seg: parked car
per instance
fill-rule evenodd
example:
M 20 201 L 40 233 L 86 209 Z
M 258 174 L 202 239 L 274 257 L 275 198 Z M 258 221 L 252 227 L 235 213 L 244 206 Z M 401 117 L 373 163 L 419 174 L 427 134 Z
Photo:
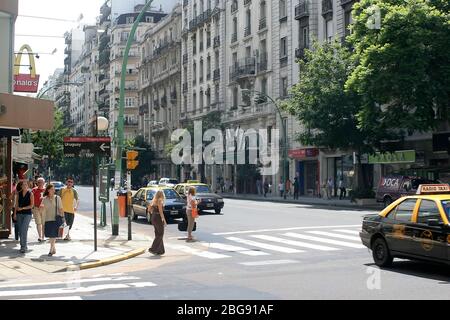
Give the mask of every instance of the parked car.
M 179 182 L 177 179 L 173 178 L 161 178 L 159 181 L 159 185 L 171 187 L 175 187 Z
M 65 187 L 65 184 L 60 181 L 51 181 L 50 183 L 54 186 L 55 190 L 55 191 L 58 195 L 59 193 L 61 190 L 61 189 Z
M 139 216 L 146 217 L 148 223 L 151 223 L 151 213 L 147 209 L 148 204 L 151 202 L 154 196 L 158 190 L 163 190 L 166 199 L 164 209 L 163 209 L 166 221 L 176 218 L 183 218 L 186 213 L 186 202 L 173 188 L 162 186 L 151 186 L 149 187 L 141 188 L 136 192 L 132 198 L 132 219 L 137 220 Z
M 421 184 L 435 184 L 439 182 L 421 177 L 409 176 L 393 175 L 389 176 L 382 177 L 377 188 L 376 194 L 376 198 L 377 202 L 383 202 L 386 207 L 393 202 L 403 196 L 414 195 L 417 191 L 418 186 Z
M 375 264 L 381 267 L 391 266 L 394 258 L 403 258 L 443 263 L 450 266 L 450 248 L 449 244 L 450 236 L 450 186 L 446 184 L 435 184 L 431 185 L 421 184 L 416 195 L 404 197 L 397 200 L 377 214 L 366 215 L 363 220 L 360 234 L 361 242 L 371 250 Z
M 194 186 L 196 189 L 196 197 L 199 201 L 198 208 L 200 212 L 207 210 L 214 210 L 216 214 L 220 214 L 224 206 L 224 202 L 223 197 L 211 191 L 210 187 L 206 184 L 199 183 L 199 182 L 194 180 L 190 180 L 186 183 L 175 185 L 175 189 L 180 195 L 180 196 L 186 199 L 189 187 Z

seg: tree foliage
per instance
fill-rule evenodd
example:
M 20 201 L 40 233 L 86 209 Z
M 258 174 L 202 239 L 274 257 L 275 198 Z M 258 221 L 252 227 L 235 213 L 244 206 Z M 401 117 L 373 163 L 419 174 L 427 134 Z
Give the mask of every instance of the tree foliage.
M 448 0 L 362 0 L 354 5 L 354 17 L 353 32 L 349 39 L 355 49 L 354 58 L 357 64 L 346 83 L 347 90 L 357 92 L 362 98 L 361 109 L 358 114 L 358 122 L 363 130 L 384 135 L 394 135 L 401 137 L 416 130 L 425 131 L 436 128 L 440 120 L 449 121 L 450 94 L 450 5 Z M 379 26 L 368 28 L 367 21 L 375 15 L 377 9 L 380 14 Z
M 306 50 L 306 61 L 300 60 L 300 81 L 291 88 L 292 98 L 283 104 L 283 108 L 296 117 L 305 128 L 298 136 L 299 140 L 305 145 L 312 145 L 334 149 L 339 148 L 360 150 L 370 148 L 366 142 L 368 134 L 358 126 L 357 116 L 360 106 L 360 97 L 350 90 L 344 91 L 346 80 L 355 67 L 349 49 L 336 43 L 327 43 L 321 44 L 314 42 L 312 50 Z

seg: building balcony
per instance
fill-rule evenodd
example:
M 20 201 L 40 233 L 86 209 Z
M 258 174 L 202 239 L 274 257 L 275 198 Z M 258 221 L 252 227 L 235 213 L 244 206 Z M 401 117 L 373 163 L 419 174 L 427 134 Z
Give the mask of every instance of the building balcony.
M 295 51 L 295 58 L 298 59 L 304 59 L 305 57 L 305 49 L 307 48 L 301 47 L 300 48 L 296 48 Z
M 188 6 L 189 2 L 188 0 L 183 0 L 183 8 L 187 6 Z
M 304 18 L 308 18 L 309 17 L 308 2 L 307 0 L 301 0 L 299 4 L 295 7 L 295 18 L 296 20 L 300 20 Z
M 254 77 L 256 74 L 256 58 L 254 57 L 248 57 L 243 59 L 242 59 L 234 64 L 234 65 L 230 67 L 230 78 L 233 82 L 241 78 Z
M 286 67 L 288 63 L 288 56 L 283 56 L 285 57 L 280 57 L 280 67 Z
M 103 83 L 108 81 L 110 80 L 109 76 L 102 74 L 100 75 L 99 76 L 99 83 Z
M 237 42 L 238 36 L 237 38 L 237 33 L 233 33 L 231 39 L 231 43 Z
M 140 106 L 139 107 L 139 115 L 142 116 L 149 113 L 149 107 L 148 103 L 146 103 Z
M 213 72 L 213 80 L 216 81 L 220 81 L 220 69 L 215 69 Z
M 189 23 L 189 28 L 190 30 L 194 30 L 197 26 L 197 18 L 192 19 Z
M 172 91 L 170 94 L 170 97 L 171 101 L 176 101 L 177 99 L 177 93 L 176 91 Z
M 183 55 L 183 60 L 182 58 L 183 65 L 186 64 L 187 64 L 188 60 L 188 54 L 187 53 Z
M 345 6 L 350 5 L 351 8 L 351 5 L 354 5 L 352 4 L 356 2 L 359 0 L 340 0 L 340 5 L 343 7 L 347 7 Z
M 129 119 L 125 118 L 124 121 L 124 126 L 135 126 L 139 125 L 139 121 L 136 119 Z
M 331 0 L 322 0 L 322 16 L 324 16 L 324 18 L 328 19 L 332 17 L 333 9 L 333 1 Z
M 231 13 L 233 13 L 237 12 L 238 8 L 238 5 L 237 0 L 235 3 L 234 1 L 231 5 Z
M 244 37 L 247 37 L 251 35 L 251 28 L 252 27 L 248 26 L 244 29 Z
M 261 53 L 258 61 L 258 65 L 257 67 L 258 73 L 267 71 L 268 69 L 268 54 L 266 53 Z
M 213 48 L 221 47 L 220 46 L 220 36 L 216 36 L 215 38 L 214 36 L 213 44 Z
M 263 17 L 265 18 L 261 18 L 259 21 L 259 30 L 262 30 L 267 28 L 267 18 Z
M 275 108 L 272 103 L 262 102 L 258 104 L 253 104 L 247 107 L 235 107 L 230 109 L 226 112 L 224 112 L 223 117 L 223 123 L 238 121 L 245 121 L 257 118 L 256 119 L 269 116 L 275 116 L 276 114 Z

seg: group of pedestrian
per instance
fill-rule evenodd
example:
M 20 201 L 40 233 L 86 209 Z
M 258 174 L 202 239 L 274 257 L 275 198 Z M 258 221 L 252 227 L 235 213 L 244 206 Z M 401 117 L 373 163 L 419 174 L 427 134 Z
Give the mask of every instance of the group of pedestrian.
M 163 190 L 158 190 L 149 204 L 147 208 L 151 214 L 151 221 L 154 228 L 155 237 L 151 246 L 148 251 L 154 255 L 159 256 L 165 254 L 164 241 L 163 242 L 164 230 L 167 225 L 163 210 L 165 202 L 165 195 Z M 192 235 L 195 223 L 195 220 L 198 214 L 196 214 L 198 201 L 195 197 L 196 193 L 195 187 L 189 187 L 187 194 L 186 214 L 187 222 L 187 232 L 188 234 L 186 242 L 191 242 L 195 241 Z
M 20 241 L 20 253 L 25 254 L 28 249 L 28 231 L 31 220 L 34 218 L 37 229 L 38 237 L 38 242 L 44 242 L 47 237 L 50 243 L 50 249 L 48 255 L 51 256 L 56 253 L 56 240 L 59 235 L 59 229 L 65 222 L 69 227 L 69 232 L 64 240 L 71 240 L 69 234 L 74 222 L 74 217 L 78 204 L 78 195 L 73 186 L 74 181 L 72 177 L 68 177 L 66 181 L 67 186 L 60 190 L 60 195 L 56 194 L 55 186 L 50 183 L 45 186 L 45 179 L 41 177 L 37 179 L 37 185 L 30 190 L 27 180 L 19 181 L 12 190 L 13 210 L 12 220 L 15 226 L 15 239 Z
M 331 199 L 333 195 L 333 191 L 335 184 L 332 178 L 330 176 L 325 183 L 322 184 L 322 188 L 324 189 L 324 193 L 329 201 Z M 347 187 L 345 181 L 343 177 L 341 177 L 338 183 L 338 188 L 340 192 L 339 199 L 341 200 L 346 198 L 347 191 Z M 335 192 L 335 196 L 337 196 L 337 192 Z

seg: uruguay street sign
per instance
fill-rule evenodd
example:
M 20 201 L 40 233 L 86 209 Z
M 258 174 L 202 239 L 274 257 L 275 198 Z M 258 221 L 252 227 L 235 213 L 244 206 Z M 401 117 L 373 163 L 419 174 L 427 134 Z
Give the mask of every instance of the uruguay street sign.
M 99 200 L 104 202 L 108 202 L 109 200 L 109 183 L 110 185 L 109 176 L 109 168 L 107 167 L 101 167 L 99 170 Z
M 96 155 L 100 157 L 109 157 L 111 149 L 111 137 L 64 137 L 64 156 L 67 158 L 92 158 Z

